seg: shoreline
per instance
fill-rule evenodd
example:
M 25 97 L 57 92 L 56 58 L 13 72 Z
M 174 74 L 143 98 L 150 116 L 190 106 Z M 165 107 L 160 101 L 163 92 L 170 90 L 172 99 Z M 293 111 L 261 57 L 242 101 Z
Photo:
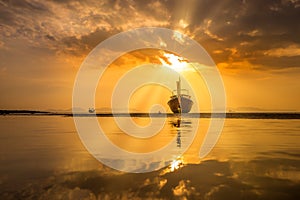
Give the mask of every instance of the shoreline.
M 300 119 L 300 113 L 294 112 L 247 112 L 213 113 L 184 113 L 180 114 L 168 113 L 114 113 L 81 113 L 61 112 L 40 111 L 28 110 L 0 110 L 0 115 L 5 116 L 15 116 L 13 115 L 22 116 L 53 116 L 76 117 L 155 117 L 159 118 L 170 117 L 178 117 L 203 118 L 227 118 L 248 119 Z

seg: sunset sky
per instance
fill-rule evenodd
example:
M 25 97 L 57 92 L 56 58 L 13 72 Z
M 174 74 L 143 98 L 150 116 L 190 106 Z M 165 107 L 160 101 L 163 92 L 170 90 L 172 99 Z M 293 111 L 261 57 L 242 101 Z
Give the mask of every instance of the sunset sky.
M 222 75 L 226 91 L 228 110 L 245 111 L 300 111 L 300 0 L 178 0 L 89 0 L 85 1 L 55 0 L 51 1 L 45 0 L 0 0 L 0 109 L 35 109 L 39 110 L 56 109 L 68 109 L 72 107 L 72 91 L 77 72 L 83 60 L 97 44 L 115 34 L 135 28 L 146 27 L 163 27 L 179 31 L 195 40 L 204 47 L 213 59 Z

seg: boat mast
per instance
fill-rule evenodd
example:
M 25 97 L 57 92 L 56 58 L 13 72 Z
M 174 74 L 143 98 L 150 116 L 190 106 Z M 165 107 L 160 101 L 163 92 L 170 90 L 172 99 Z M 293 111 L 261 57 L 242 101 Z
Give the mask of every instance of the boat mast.
M 181 82 L 180 77 L 179 75 L 179 79 L 180 80 L 176 81 L 177 85 L 177 95 L 179 106 L 179 111 L 181 114 Z

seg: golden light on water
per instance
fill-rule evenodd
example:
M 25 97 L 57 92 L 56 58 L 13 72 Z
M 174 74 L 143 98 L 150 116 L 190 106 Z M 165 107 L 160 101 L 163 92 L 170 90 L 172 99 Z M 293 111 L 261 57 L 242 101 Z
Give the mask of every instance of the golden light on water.
M 160 173 L 161 176 L 167 174 L 167 173 L 171 173 L 176 171 L 183 167 L 184 165 L 183 161 L 183 157 L 179 157 L 173 160 L 172 161 L 169 166 Z
M 174 159 L 170 165 L 170 172 L 175 172 L 173 171 L 177 170 L 183 166 L 183 161 L 180 159 L 176 159 L 175 161 Z

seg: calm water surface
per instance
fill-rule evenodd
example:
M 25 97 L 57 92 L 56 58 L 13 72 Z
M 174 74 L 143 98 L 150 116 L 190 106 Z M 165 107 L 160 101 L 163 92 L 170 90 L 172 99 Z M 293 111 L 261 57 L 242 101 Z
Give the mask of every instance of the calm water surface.
M 0 199 L 300 199 L 300 120 L 256 119 L 226 119 L 222 134 L 217 144 L 207 157 L 203 159 L 198 158 L 199 150 L 209 124 L 210 119 L 200 119 L 199 127 L 195 140 L 185 154 L 180 157 L 181 163 L 179 170 L 168 167 L 153 172 L 137 174 L 120 172 L 103 165 L 87 152 L 80 140 L 71 117 L 47 116 L 0 116 Z M 181 119 L 179 128 L 177 118 L 168 118 L 164 127 L 158 135 L 147 141 L 139 141 L 129 137 L 116 127 L 113 118 L 97 118 L 111 142 L 129 151 L 140 152 L 150 152 L 163 146 L 174 139 L 176 142 L 171 150 L 174 156 L 178 155 L 189 138 L 189 134 L 198 126 L 194 119 Z M 141 125 L 145 125 L 149 122 L 149 118 L 134 118 L 133 120 Z

